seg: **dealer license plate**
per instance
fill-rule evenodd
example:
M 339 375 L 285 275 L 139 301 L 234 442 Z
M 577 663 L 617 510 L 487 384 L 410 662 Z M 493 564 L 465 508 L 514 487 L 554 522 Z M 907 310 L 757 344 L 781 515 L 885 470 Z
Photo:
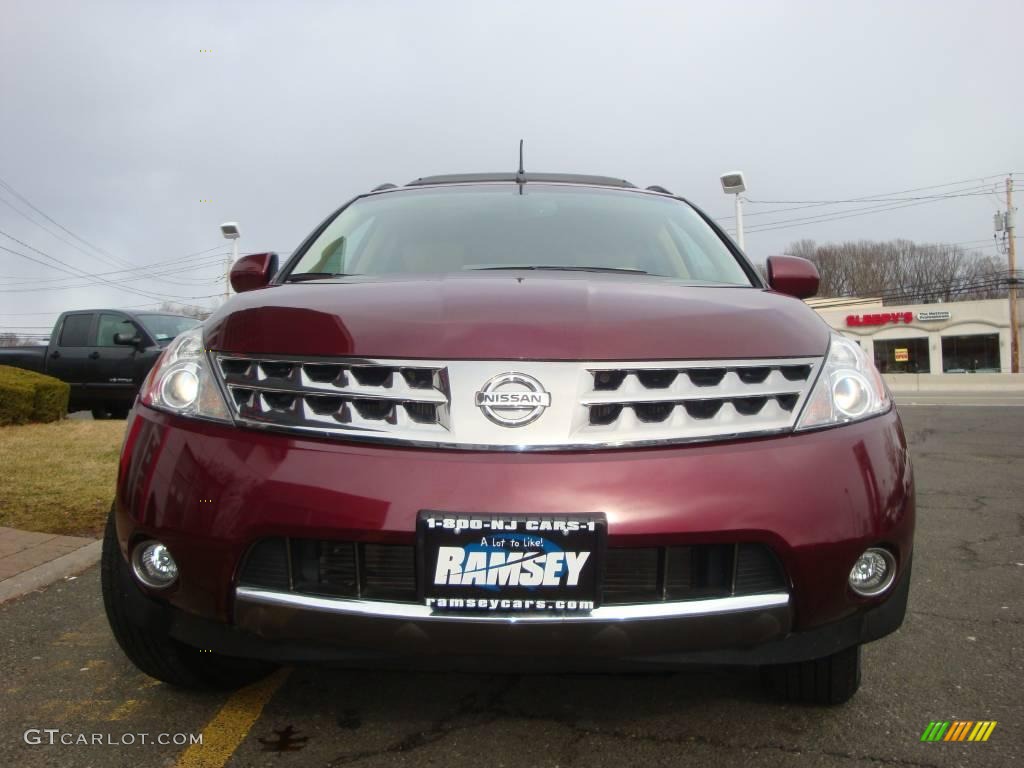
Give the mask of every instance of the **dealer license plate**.
M 607 526 L 604 513 L 552 515 L 516 514 L 512 515 L 461 514 L 421 511 L 418 518 L 417 537 L 420 594 L 426 605 L 436 610 L 490 614 L 513 613 L 538 613 L 547 614 L 588 612 L 598 606 Z

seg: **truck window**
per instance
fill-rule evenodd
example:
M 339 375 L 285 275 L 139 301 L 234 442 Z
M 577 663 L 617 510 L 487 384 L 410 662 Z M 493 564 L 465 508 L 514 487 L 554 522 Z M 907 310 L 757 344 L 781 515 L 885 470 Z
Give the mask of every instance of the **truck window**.
M 121 333 L 131 336 L 137 335 L 137 330 L 132 322 L 122 315 L 108 314 L 100 314 L 99 319 L 96 346 L 116 346 L 114 339 L 116 333 Z
M 161 345 L 166 344 L 178 335 L 199 325 L 200 321 L 194 318 L 161 314 L 142 313 L 137 315 L 138 319 L 153 338 Z
M 92 313 L 67 315 L 64 320 L 60 336 L 59 345 L 66 347 L 73 347 L 92 346 L 90 335 L 93 319 Z

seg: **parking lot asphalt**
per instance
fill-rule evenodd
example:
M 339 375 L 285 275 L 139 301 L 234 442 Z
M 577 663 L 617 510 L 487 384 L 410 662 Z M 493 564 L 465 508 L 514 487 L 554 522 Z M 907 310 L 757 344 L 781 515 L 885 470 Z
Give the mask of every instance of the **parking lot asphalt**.
M 143 676 L 124 659 L 106 627 L 96 569 L 0 607 L 0 659 L 4 673 L 0 693 L 0 764 L 16 766 L 447 766 L 705 766 L 1010 766 L 1024 758 L 1024 591 L 1024 407 L 916 407 L 900 405 L 912 450 L 918 490 L 918 525 L 908 620 L 898 633 L 866 647 L 864 680 L 860 693 L 847 705 L 827 709 L 785 705 L 763 693 L 754 669 L 707 669 L 671 674 L 612 676 L 507 676 L 496 666 L 493 675 L 354 671 L 308 667 L 288 668 L 257 687 L 231 695 L 181 692 Z M 998 721 L 987 743 L 921 743 L 922 731 L 933 720 Z M 202 748 L 140 743 L 167 734 L 202 734 Z M 60 744 L 61 735 L 97 734 L 114 744 Z M 39 744 L 25 743 L 26 730 L 39 729 Z M 51 746 L 46 729 L 60 729 Z

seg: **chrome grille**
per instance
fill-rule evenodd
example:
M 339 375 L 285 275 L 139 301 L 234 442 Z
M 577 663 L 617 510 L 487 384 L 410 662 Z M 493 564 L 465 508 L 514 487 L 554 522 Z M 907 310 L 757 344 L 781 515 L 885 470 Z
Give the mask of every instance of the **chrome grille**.
M 591 381 L 581 400 L 587 411 L 586 423 L 581 430 L 581 434 L 615 436 L 644 434 L 647 439 L 657 440 L 659 434 L 669 438 L 682 434 L 694 439 L 780 430 L 792 427 L 818 360 L 797 360 L 683 364 L 678 367 L 593 367 L 589 369 Z
M 443 438 L 448 434 L 449 416 L 446 372 L 443 366 L 378 364 L 360 361 L 263 359 L 221 355 L 218 359 L 219 370 L 236 416 L 244 422 L 290 428 L 386 435 L 399 439 Z
M 485 450 L 584 450 L 726 439 L 791 431 L 796 422 L 821 363 L 821 357 L 727 361 L 586 362 L 373 360 L 357 358 L 297 358 L 267 355 L 253 356 L 215 353 L 216 366 L 236 420 L 244 425 L 351 439 L 368 439 L 417 446 Z M 514 428 L 492 421 L 477 404 L 477 394 L 489 380 L 515 372 L 536 379 L 550 396 L 550 403 L 536 419 Z

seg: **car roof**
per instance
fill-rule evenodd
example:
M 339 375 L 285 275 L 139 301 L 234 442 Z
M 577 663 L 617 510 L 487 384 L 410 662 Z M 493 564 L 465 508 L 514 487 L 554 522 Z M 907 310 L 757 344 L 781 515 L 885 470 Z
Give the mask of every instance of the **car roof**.
M 194 319 L 186 315 L 169 312 L 164 312 L 156 310 L 139 310 L 105 307 L 107 308 L 93 308 L 66 310 L 61 314 L 106 313 L 118 313 L 129 316 L 144 315 L 158 315 Z
M 410 182 L 405 186 L 421 186 L 455 184 L 469 184 L 485 182 L 516 182 L 521 179 L 527 183 L 534 182 L 563 183 L 636 189 L 635 185 L 625 179 L 596 175 L 549 173 L 524 173 L 521 178 L 516 172 L 493 172 L 491 173 L 480 173 L 437 175 L 421 177 Z

